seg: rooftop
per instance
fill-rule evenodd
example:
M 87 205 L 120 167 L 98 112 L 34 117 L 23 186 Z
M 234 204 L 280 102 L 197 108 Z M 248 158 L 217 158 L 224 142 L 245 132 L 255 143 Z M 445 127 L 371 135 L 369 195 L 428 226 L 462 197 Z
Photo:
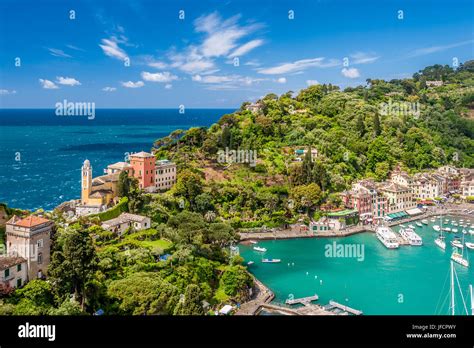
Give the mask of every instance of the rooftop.
M 5 270 L 13 266 L 23 263 L 27 262 L 27 260 L 21 257 L 15 257 L 5 256 L 1 256 L 0 259 L 0 270 Z
M 148 217 L 135 214 L 127 213 L 122 213 L 121 215 L 116 218 L 108 220 L 103 222 L 102 225 L 110 226 L 114 226 L 129 222 L 130 221 L 137 222 L 141 222 L 147 219 L 147 218 Z
M 126 168 L 131 168 L 131 165 L 129 163 L 125 162 L 119 162 L 112 164 L 108 165 L 108 167 L 106 168 L 113 169 L 118 169 L 122 170 Z
M 50 222 L 50 220 L 38 216 L 32 215 L 22 219 L 15 215 L 6 223 L 13 225 L 21 227 L 28 227 L 28 228 L 40 225 L 46 223 Z
M 154 155 L 151 155 L 153 154 L 146 152 L 142 151 L 137 153 L 131 154 L 130 153 L 129 157 L 144 158 L 147 158 L 154 157 Z

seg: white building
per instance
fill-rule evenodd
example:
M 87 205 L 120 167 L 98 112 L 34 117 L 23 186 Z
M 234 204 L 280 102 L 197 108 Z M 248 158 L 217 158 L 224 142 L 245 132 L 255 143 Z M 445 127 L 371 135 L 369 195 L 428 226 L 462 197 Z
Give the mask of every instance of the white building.
M 170 189 L 176 182 L 177 174 L 176 168 L 176 164 L 168 160 L 156 160 L 155 177 L 155 184 L 156 190 L 162 191 Z
M 22 286 L 26 283 L 28 279 L 27 274 L 27 261 L 24 257 L 10 256 L 0 256 L 0 284 L 8 288 L 18 288 Z
M 136 231 L 147 229 L 151 227 L 151 219 L 148 217 L 135 214 L 126 213 L 122 213 L 119 217 L 109 220 L 103 222 L 101 226 L 104 229 L 116 233 L 120 235 L 124 233 L 129 227 Z

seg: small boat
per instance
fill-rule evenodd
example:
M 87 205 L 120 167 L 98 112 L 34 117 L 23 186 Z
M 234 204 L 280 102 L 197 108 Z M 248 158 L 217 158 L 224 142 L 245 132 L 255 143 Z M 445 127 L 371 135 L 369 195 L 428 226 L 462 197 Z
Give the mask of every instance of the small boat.
M 446 249 L 446 246 L 445 237 L 441 235 L 436 239 L 435 240 L 435 244 L 439 247 L 444 250 Z
M 474 250 L 474 243 L 468 242 L 465 243 L 465 244 L 468 249 Z
M 441 229 L 440 226 L 436 225 L 435 226 L 434 224 L 433 229 L 438 232 L 442 230 Z
M 416 227 L 410 224 L 408 227 L 412 229 L 416 229 L 414 228 Z
M 435 219 L 430 219 L 431 222 L 435 222 Z
M 253 247 L 253 250 L 260 252 L 266 252 L 267 250 L 266 248 L 260 247 L 256 246 L 258 247 Z
M 264 259 L 263 258 L 262 263 L 280 263 L 281 261 L 281 259 L 266 259 L 268 258 Z
M 457 250 L 455 250 L 452 255 L 451 258 L 454 262 L 456 262 L 461 265 L 467 267 L 469 267 L 469 262 L 468 260 L 463 258 L 463 255 L 457 252 Z
M 463 229 L 462 232 L 463 234 L 467 234 L 467 230 Z
M 468 230 L 469 234 L 474 235 L 474 230 L 469 230 L 469 232 Z
M 402 228 L 405 228 L 405 225 L 402 224 L 398 225 Z
M 423 219 L 422 221 L 421 219 L 421 223 L 427 225 L 428 224 L 428 220 L 427 219 Z
M 416 222 L 416 224 L 418 227 L 422 227 L 423 226 L 420 222 Z
M 250 261 L 246 264 L 249 266 L 255 263 L 253 262 L 255 261 Z
M 452 222 L 452 226 L 458 226 L 458 223 L 454 222 Z
M 415 246 L 421 246 L 422 244 L 422 239 L 419 235 L 415 233 L 413 229 L 408 228 L 406 229 L 401 229 L 399 232 L 399 233 L 405 241 L 407 241 L 410 245 Z
M 251 243 L 249 244 L 256 244 L 259 242 L 252 240 L 248 241 Z
M 453 233 L 458 233 L 458 229 L 454 228 L 451 230 Z
M 452 242 L 451 240 L 451 245 L 454 247 L 462 249 L 463 247 L 463 245 L 461 241 L 457 240 L 453 240 Z
M 451 228 L 447 227 L 442 229 L 447 232 L 451 232 Z

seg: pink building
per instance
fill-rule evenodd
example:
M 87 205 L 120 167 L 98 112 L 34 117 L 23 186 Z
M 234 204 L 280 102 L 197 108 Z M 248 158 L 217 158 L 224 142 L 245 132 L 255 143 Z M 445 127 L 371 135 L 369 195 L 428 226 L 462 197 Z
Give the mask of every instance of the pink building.
M 131 165 L 133 169 L 133 176 L 138 179 L 139 183 L 139 188 L 147 190 L 148 187 L 150 190 L 154 190 L 155 186 L 155 180 L 154 182 L 155 172 L 155 156 L 149 153 L 142 151 L 142 152 L 131 154 L 129 157 Z

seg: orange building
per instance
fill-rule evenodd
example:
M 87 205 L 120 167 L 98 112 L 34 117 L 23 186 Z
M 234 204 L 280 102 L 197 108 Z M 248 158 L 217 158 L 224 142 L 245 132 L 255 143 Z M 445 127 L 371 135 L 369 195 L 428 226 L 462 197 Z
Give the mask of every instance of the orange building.
M 139 183 L 139 187 L 147 191 L 155 191 L 155 156 L 149 153 L 143 151 L 141 152 L 132 154 L 129 156 L 130 164 L 133 169 L 133 176 L 138 179 Z

